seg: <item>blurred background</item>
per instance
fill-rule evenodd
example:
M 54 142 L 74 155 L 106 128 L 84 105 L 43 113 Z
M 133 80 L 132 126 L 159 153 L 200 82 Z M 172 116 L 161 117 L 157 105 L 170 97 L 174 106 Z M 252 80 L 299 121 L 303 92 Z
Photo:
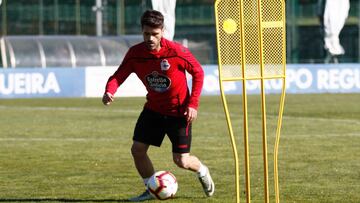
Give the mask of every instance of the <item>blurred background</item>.
M 141 29 L 139 19 L 143 11 L 152 7 L 151 0 L 102 0 L 97 7 L 97 0 L 3 0 L 0 9 L 0 34 L 12 42 L 13 49 L 35 50 L 40 46 L 36 43 L 41 42 L 41 46 L 49 52 L 53 51 L 52 45 L 62 43 L 65 35 L 75 51 L 86 53 L 92 49 L 99 49 L 96 45 L 90 43 L 89 47 L 78 45 L 87 38 L 76 38 L 80 36 L 92 36 L 113 37 L 117 35 L 118 47 L 112 47 L 113 43 L 107 44 L 102 40 L 105 54 L 111 55 L 113 49 L 126 51 L 127 46 L 138 42 Z M 324 51 L 319 16 L 319 0 L 292 0 L 287 2 L 287 63 L 323 63 L 326 56 Z M 187 45 L 202 64 L 217 64 L 216 45 L 216 36 L 214 24 L 214 0 L 176 0 L 176 15 L 175 40 Z M 355 63 L 360 62 L 359 44 L 360 14 L 360 4 L 358 0 L 351 0 L 349 14 L 344 27 L 340 34 L 340 41 L 346 52 L 339 58 L 339 62 Z M 63 63 L 54 61 L 58 57 L 47 60 L 48 67 L 53 59 L 53 66 L 67 66 L 102 65 L 99 60 L 84 59 L 76 64 L 71 64 L 71 60 Z M 11 58 L 7 60 L 6 66 L 41 66 L 41 62 L 32 61 L 29 65 L 21 61 L 11 63 Z M 118 65 L 120 57 L 123 53 L 112 56 L 108 56 L 107 65 Z M 97 11 L 101 17 L 101 28 L 96 29 L 98 20 Z M 21 47 L 26 41 L 30 44 L 27 48 Z M 33 42 L 34 36 L 40 37 L 37 42 Z M 58 38 L 57 42 L 51 42 L 56 35 Z M 8 49 L 7 45 L 3 45 L 3 51 Z M 9 53 L 1 56 L 10 57 Z M 0 66 L 4 65 L 2 60 Z
M 103 93 L 103 86 L 119 65 L 130 46 L 142 41 L 140 17 L 146 9 L 160 10 L 165 15 L 165 28 L 167 28 L 167 21 L 172 22 L 170 27 L 175 29 L 173 39 L 189 48 L 202 65 L 205 72 L 203 94 L 219 95 L 214 0 L 78 0 L 0 0 L 0 98 L 47 97 L 100 97 Z M 356 0 L 292 0 L 286 2 L 287 60 L 287 93 L 349 93 L 360 92 L 360 45 L 359 41 L 360 17 L 360 2 Z M 132 75 L 120 88 L 121 96 L 145 96 L 146 91 L 136 76 Z M 238 84 L 229 84 L 226 92 L 237 94 L 243 89 Z M 279 86 L 277 81 L 269 81 L 268 92 L 279 92 Z M 248 91 L 256 93 L 260 86 L 255 82 Z

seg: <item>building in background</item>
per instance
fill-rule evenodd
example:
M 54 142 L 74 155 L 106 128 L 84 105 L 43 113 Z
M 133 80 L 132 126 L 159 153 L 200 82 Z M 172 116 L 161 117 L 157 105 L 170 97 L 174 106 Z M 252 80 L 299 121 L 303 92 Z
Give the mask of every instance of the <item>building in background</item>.
M 87 36 L 96 36 L 96 13 L 93 8 L 97 0 L 2 0 L 0 19 L 0 32 L 1 36 L 26 35 L 64 35 Z M 176 21 L 174 39 L 180 42 L 187 41 L 189 48 L 202 64 L 217 64 L 217 59 L 214 20 L 213 0 L 177 0 L 175 13 Z M 320 25 L 317 15 L 317 6 L 318 0 L 300 0 L 296 1 L 287 1 L 287 63 L 322 63 L 325 56 L 323 49 Z M 143 11 L 152 7 L 152 0 L 102 0 L 102 36 L 136 35 L 140 33 L 140 26 L 139 17 Z M 356 0 L 350 0 L 350 7 L 349 16 L 340 35 L 340 41 L 346 51 L 344 55 L 339 58 L 340 62 L 360 62 L 359 42 L 360 12 L 360 2 Z

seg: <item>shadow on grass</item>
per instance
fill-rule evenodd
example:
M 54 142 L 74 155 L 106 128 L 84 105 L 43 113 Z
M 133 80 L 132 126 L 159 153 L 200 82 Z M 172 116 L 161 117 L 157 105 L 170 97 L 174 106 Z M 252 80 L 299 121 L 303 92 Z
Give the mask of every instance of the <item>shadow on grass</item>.
M 6 199 L 2 198 L 1 200 L 0 198 L 0 202 L 129 202 L 129 200 L 125 199 L 74 199 L 68 198 L 70 199 L 64 198 L 22 198 Z
M 131 202 L 127 199 L 80 199 L 62 198 L 7 198 L 9 199 L 4 198 L 0 198 L 0 202 Z M 195 197 L 187 197 L 181 196 L 183 197 L 176 197 L 172 199 L 190 199 L 195 201 L 196 203 L 196 199 L 200 200 L 202 199 L 206 199 L 206 197 L 199 198 Z M 149 200 L 149 202 L 156 201 L 158 200 Z

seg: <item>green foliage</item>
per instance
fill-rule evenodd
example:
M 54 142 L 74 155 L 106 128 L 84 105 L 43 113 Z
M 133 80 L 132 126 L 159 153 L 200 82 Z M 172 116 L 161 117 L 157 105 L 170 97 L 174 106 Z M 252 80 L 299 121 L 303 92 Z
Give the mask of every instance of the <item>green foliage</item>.
M 0 201 L 35 201 L 48 202 L 61 201 L 84 202 L 88 201 L 105 202 L 121 202 L 143 191 L 142 181 L 138 176 L 133 164 L 130 150 L 133 128 L 145 98 L 118 98 L 111 107 L 102 106 L 100 99 L 20 99 L 0 100 Z M 359 170 L 360 166 L 359 144 L 360 140 L 360 94 L 314 95 L 287 95 L 281 137 L 279 155 L 279 173 L 281 202 L 360 202 Z M 200 158 L 211 170 L 216 186 L 215 197 L 206 198 L 196 177 L 190 172 L 178 168 L 172 163 L 170 142 L 165 138 L 162 148 L 150 148 L 150 155 L 157 170 L 170 170 L 177 176 L 179 188 L 176 198 L 170 202 L 235 202 L 234 169 L 233 155 L 221 101 L 219 97 L 202 97 L 198 120 L 194 122 L 193 133 L 192 153 Z M 263 181 L 260 101 L 258 95 L 251 95 L 249 99 L 249 126 L 251 185 L 251 195 L 253 202 L 263 202 Z M 278 111 L 279 95 L 267 95 L 267 112 L 270 192 L 273 199 L 272 154 Z M 241 172 L 244 173 L 242 137 L 243 123 L 241 96 L 229 96 L 228 101 L 235 132 L 240 160 Z M 244 176 L 241 174 L 241 198 L 244 203 Z

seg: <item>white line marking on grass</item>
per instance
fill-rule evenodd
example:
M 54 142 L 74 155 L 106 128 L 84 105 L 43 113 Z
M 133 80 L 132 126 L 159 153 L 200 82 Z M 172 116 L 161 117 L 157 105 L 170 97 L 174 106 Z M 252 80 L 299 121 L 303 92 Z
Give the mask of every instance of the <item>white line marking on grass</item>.
M 360 121 L 355 119 L 346 119 L 330 118 L 312 117 L 303 117 L 287 116 L 283 116 L 284 119 L 293 119 L 304 120 L 313 121 L 334 122 L 342 123 L 355 124 L 359 124 L 360 126 Z M 276 116 L 271 116 L 274 117 L 278 117 Z
M 315 134 L 289 134 L 285 137 L 291 137 L 292 140 L 295 136 L 295 138 L 302 139 L 305 137 L 315 137 L 320 138 L 337 137 L 360 137 L 360 133 L 350 132 L 348 133 L 333 133 Z
M 360 120 L 352 119 L 346 119 L 330 118 L 312 117 L 294 116 L 288 116 L 284 115 L 283 118 L 284 119 L 289 119 L 289 120 L 293 119 L 310 121 L 314 121 L 331 122 L 345 123 L 354 124 L 359 124 L 360 126 Z M 225 118 L 225 115 L 223 114 L 207 112 L 201 112 L 198 114 L 202 115 L 200 114 L 211 116 L 221 117 Z M 236 115 L 232 114 L 231 117 L 232 118 L 243 118 L 243 116 L 241 115 Z M 268 118 L 273 118 L 277 119 L 279 117 L 276 115 L 267 115 Z M 251 115 L 260 117 L 262 115 L 254 114 L 248 114 Z
M 107 107 L 101 108 L 96 108 L 62 107 L 39 107 L 23 106 L 17 107 L 19 106 L 8 106 L 0 105 L 0 109 L 10 109 L 35 111 L 63 111 L 96 112 L 104 112 L 108 111 Z M 282 119 L 294 119 L 310 121 L 334 122 L 337 123 L 344 123 L 360 125 L 360 121 L 355 119 L 340 119 L 336 118 L 314 117 L 292 116 L 288 116 L 284 115 Z M 111 109 L 111 112 L 120 113 L 134 113 L 138 114 L 141 112 L 142 108 L 137 109 L 127 109 L 123 108 L 125 109 Z M 208 112 L 204 111 L 200 111 L 198 115 L 204 115 L 208 116 L 225 118 L 225 115 L 221 113 Z M 230 118 L 241 118 L 244 116 L 240 115 L 236 115 L 232 114 Z M 267 115 L 268 118 L 273 118 L 277 119 L 278 116 L 272 115 Z M 254 115 L 256 114 L 248 114 L 250 115 Z M 257 114 L 255 115 L 257 116 L 261 116 Z
M 101 108 L 91 108 L 71 107 L 39 107 L 23 106 L 17 107 L 19 106 L 0 106 L 0 109 L 13 109 L 20 110 L 39 111 L 70 111 L 89 112 L 105 112 L 107 111 L 106 107 L 99 109 Z M 110 111 L 114 112 L 127 113 L 140 113 L 140 112 L 142 109 L 137 110 L 133 109 L 120 109 L 122 110 L 117 109 L 113 109 Z
M 67 142 L 99 142 L 97 141 L 108 142 L 121 141 L 121 139 L 113 138 L 64 138 L 58 137 L 60 138 L 48 138 L 42 137 L 44 138 L 38 137 L 31 137 L 27 138 L 0 138 L 0 142 L 20 142 L 18 141 L 25 142 L 51 142 L 56 141 L 56 142 L 60 141 Z M 291 137 L 303 138 L 306 137 L 345 137 L 343 136 L 352 137 L 359 137 L 360 135 L 359 133 L 355 133 L 351 132 L 350 133 L 346 133 L 338 134 L 334 133 L 316 134 L 291 134 Z
M 46 138 L 36 137 L 38 138 L 32 137 L 28 137 L 30 138 L 0 138 L 0 141 L 30 141 L 41 142 L 56 141 L 75 142 L 81 142 L 98 141 L 111 142 L 116 141 L 120 141 L 120 137 L 119 139 L 111 138 L 65 138 L 67 137 L 63 138 L 59 137 L 60 138 Z

